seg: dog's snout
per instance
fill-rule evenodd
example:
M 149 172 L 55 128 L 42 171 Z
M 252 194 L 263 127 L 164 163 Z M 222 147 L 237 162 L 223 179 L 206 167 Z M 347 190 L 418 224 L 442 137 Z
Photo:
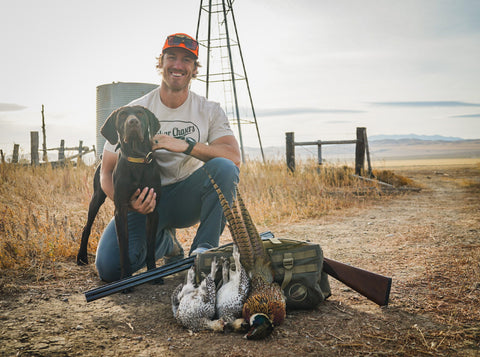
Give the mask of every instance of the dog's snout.
M 140 124 L 140 120 L 136 117 L 137 116 L 131 115 L 127 117 L 126 122 L 127 125 L 130 126 L 134 127 L 135 126 L 139 126 Z
M 133 143 L 134 141 L 140 142 L 144 142 L 144 124 L 143 117 L 138 115 L 135 113 L 127 113 L 123 126 L 124 126 L 124 141 Z

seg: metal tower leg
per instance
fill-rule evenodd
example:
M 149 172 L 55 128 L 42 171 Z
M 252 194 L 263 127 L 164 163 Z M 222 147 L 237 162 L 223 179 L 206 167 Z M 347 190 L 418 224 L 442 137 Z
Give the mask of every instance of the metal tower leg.
M 265 162 L 264 154 L 259 130 L 247 75 L 242 51 L 240 45 L 236 22 L 233 11 L 232 0 L 215 0 L 212 4 L 212 0 L 208 1 L 208 8 L 203 4 L 203 0 L 201 0 L 197 25 L 196 37 L 200 44 L 207 48 L 207 53 L 206 76 L 202 76 L 206 85 L 206 96 L 208 99 L 210 92 L 210 85 L 214 82 L 230 82 L 233 93 L 234 107 L 234 114 L 235 118 L 230 118 L 235 120 L 238 127 L 238 132 L 242 156 L 242 162 L 245 162 L 245 154 L 243 142 L 242 126 L 242 121 L 239 108 L 238 91 L 236 81 L 241 80 L 245 80 L 248 96 L 253 117 L 253 124 L 255 124 L 263 162 Z M 210 60 L 212 48 L 220 49 L 226 47 L 228 51 L 228 72 L 222 71 L 222 73 L 212 73 Z M 236 45 L 239 50 L 239 58 L 241 61 L 244 77 L 242 78 L 237 78 L 234 69 L 231 40 L 229 30 L 228 15 L 231 14 L 233 27 L 235 33 Z M 217 39 L 212 39 L 212 13 L 223 15 L 223 20 L 219 22 L 219 27 L 223 26 L 225 33 L 223 38 L 221 33 Z M 207 40 L 200 40 L 201 16 L 203 11 L 208 12 L 208 23 Z M 220 80 L 214 80 L 219 76 L 221 76 Z M 222 77 L 228 75 L 228 79 Z M 228 116 L 227 106 L 225 110 Z M 214 43 L 218 40 L 218 44 Z M 225 88 L 224 93 L 227 94 Z

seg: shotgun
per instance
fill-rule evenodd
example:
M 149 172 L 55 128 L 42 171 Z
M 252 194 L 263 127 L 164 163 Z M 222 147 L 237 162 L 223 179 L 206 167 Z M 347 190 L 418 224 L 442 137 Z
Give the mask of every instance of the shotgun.
M 331 259 L 323 258 L 323 271 L 346 285 L 380 306 L 384 306 L 388 305 L 390 291 L 392 279 L 384 276 L 358 268 Z M 164 265 L 133 276 L 116 281 L 85 292 L 86 301 L 90 302 L 118 292 L 180 272 L 189 269 L 194 263 L 195 257 L 189 257 L 178 261 Z M 269 238 L 274 236 L 271 232 L 265 232 L 261 234 L 262 238 Z
M 381 275 L 365 270 L 358 268 L 333 260 L 324 257 L 323 262 L 323 271 L 334 278 L 338 280 L 359 293 L 380 306 L 387 306 L 388 304 L 392 280 L 392 278 Z

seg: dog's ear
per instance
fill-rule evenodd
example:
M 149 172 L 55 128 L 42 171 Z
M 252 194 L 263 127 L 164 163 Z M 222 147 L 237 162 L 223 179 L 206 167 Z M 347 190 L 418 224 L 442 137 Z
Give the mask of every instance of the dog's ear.
M 119 140 L 119 139 L 116 127 L 116 119 L 120 108 L 115 110 L 114 110 L 105 121 L 102 127 L 101 128 L 101 134 L 113 145 L 115 145 Z
M 142 108 L 144 109 L 146 114 L 147 114 L 148 123 L 149 133 L 150 138 L 152 138 L 157 133 L 160 128 L 160 123 L 158 119 L 155 115 L 155 114 L 150 111 L 150 110 L 146 108 Z

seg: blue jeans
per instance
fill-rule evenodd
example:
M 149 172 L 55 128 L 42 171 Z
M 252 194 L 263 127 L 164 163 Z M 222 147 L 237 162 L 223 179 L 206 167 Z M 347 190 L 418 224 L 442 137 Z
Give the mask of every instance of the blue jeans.
M 230 205 L 235 195 L 235 188 L 239 180 L 239 169 L 230 160 L 222 158 L 214 158 L 183 181 L 162 187 L 161 197 L 156 209 L 159 216 L 159 223 L 156 236 L 155 253 L 156 260 L 170 253 L 173 249 L 173 240 L 176 228 L 185 228 L 200 223 L 191 247 L 190 253 L 200 245 L 208 247 L 217 247 L 219 243 L 219 238 L 225 226 L 225 217 L 216 192 L 203 168 L 207 170 L 221 189 Z M 101 279 L 108 282 L 120 279 L 120 271 L 119 250 L 114 217 L 106 227 L 98 244 L 96 255 L 96 268 Z M 132 271 L 136 271 L 146 266 L 146 216 L 133 211 L 128 213 L 129 255 Z

